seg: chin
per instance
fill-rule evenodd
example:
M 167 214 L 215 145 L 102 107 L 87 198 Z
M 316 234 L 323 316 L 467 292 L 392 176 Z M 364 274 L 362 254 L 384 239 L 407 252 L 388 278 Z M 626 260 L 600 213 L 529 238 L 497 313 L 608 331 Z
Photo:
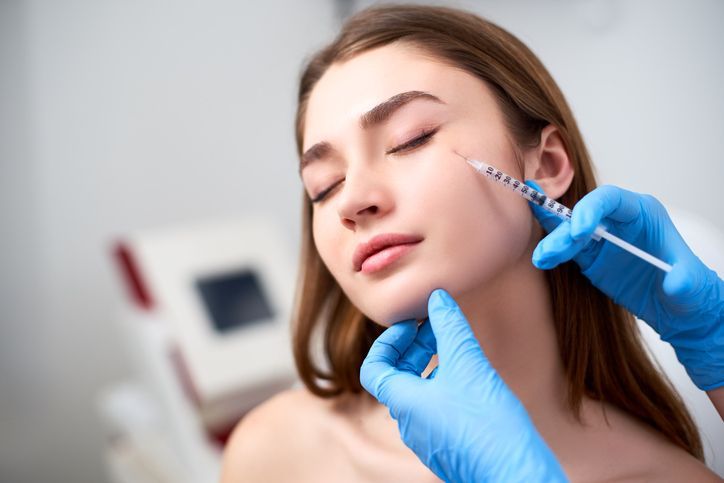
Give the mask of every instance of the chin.
M 355 304 L 366 316 L 380 325 L 388 327 L 398 322 L 412 319 L 421 320 L 427 317 L 427 309 L 429 294 L 439 286 L 432 283 L 419 284 L 419 280 L 417 284 L 405 283 L 400 285 L 405 288 L 394 289 L 387 287 L 380 287 L 380 291 L 372 290 L 366 292 L 365 299 Z
M 422 320 L 427 317 L 427 296 L 425 296 L 424 300 L 418 301 L 409 305 L 401 307 L 395 307 L 395 310 L 383 313 L 378 317 L 371 319 L 380 325 L 388 327 L 398 322 L 411 319 Z

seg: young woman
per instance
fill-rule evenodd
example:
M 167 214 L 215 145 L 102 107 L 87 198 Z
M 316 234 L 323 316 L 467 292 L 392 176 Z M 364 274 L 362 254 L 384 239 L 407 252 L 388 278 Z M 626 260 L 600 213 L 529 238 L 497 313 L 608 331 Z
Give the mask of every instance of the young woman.
M 223 481 L 367 482 L 439 481 L 402 442 L 396 422 L 360 385 L 360 367 L 374 340 L 388 327 L 402 320 L 427 318 L 427 299 L 435 288 L 444 288 L 459 304 L 488 360 L 520 401 L 571 481 L 635 480 L 688 481 L 715 478 L 704 465 L 699 434 L 682 401 L 646 355 L 631 315 L 592 286 L 573 263 L 544 272 L 531 265 L 531 255 L 543 233 L 526 203 L 475 173 L 462 156 L 483 160 L 518 178 L 534 180 L 548 195 L 571 207 L 596 185 L 591 162 L 571 112 L 555 82 L 532 52 L 508 32 L 477 16 L 454 9 L 416 6 L 387 6 L 362 11 L 348 21 L 335 41 L 312 58 L 301 77 L 296 129 L 301 175 L 305 191 L 302 258 L 293 328 L 295 360 L 305 388 L 285 392 L 252 411 L 240 422 L 225 453 Z M 433 357 L 425 375 L 436 365 Z

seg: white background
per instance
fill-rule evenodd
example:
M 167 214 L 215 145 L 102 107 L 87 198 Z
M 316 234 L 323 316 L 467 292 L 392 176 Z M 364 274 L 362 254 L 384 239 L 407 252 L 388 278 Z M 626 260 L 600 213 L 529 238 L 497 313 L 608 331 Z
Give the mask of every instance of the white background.
M 122 299 L 110 259 L 110 243 L 126 231 L 174 223 L 254 213 L 274 218 L 288 233 L 287 247 L 293 259 L 297 252 L 301 189 L 297 174 L 293 134 L 296 82 L 304 58 L 332 37 L 338 23 L 336 6 L 329 0 L 244 2 L 228 1 L 0 0 L 0 317 L 0 482 L 103 482 L 101 429 L 96 421 L 93 397 L 106 385 L 131 373 L 113 318 Z M 724 230 L 721 196 L 716 189 L 724 183 L 724 28 L 724 3 L 719 0 L 660 1 L 548 0 L 447 2 L 488 16 L 517 35 L 537 53 L 553 74 L 570 102 L 598 168 L 601 180 L 658 196 L 668 206 L 690 210 Z

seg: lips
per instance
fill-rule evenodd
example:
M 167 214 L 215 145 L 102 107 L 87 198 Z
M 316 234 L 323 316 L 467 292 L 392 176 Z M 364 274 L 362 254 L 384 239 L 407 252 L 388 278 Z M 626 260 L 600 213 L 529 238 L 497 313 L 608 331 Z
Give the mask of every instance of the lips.
M 357 272 L 362 271 L 363 265 L 367 259 L 384 250 L 394 247 L 396 253 L 402 254 L 404 251 L 397 248 L 415 244 L 420 242 L 423 238 L 417 235 L 397 234 L 389 233 L 375 236 L 367 242 L 359 244 L 354 251 L 352 262 L 353 268 Z M 387 265 L 383 263 L 374 268 L 382 268 L 381 265 Z M 389 264 L 394 260 L 389 259 Z M 395 259 L 398 257 L 391 257 Z

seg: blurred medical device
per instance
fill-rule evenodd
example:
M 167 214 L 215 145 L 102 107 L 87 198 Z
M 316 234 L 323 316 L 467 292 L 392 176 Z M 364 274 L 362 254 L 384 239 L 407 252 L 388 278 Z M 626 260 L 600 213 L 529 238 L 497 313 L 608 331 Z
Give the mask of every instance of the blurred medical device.
M 289 317 L 295 269 L 290 261 L 279 231 L 266 220 L 252 219 L 209 223 L 148 231 L 127 236 L 114 245 L 114 259 L 126 287 L 128 303 L 119 316 L 122 331 L 136 366 L 137 380 L 116 384 L 99 397 L 99 409 L 107 434 L 106 460 L 112 481 L 119 483 L 202 483 L 218 481 L 223 445 L 237 421 L 251 408 L 295 382 L 295 375 L 289 341 Z

